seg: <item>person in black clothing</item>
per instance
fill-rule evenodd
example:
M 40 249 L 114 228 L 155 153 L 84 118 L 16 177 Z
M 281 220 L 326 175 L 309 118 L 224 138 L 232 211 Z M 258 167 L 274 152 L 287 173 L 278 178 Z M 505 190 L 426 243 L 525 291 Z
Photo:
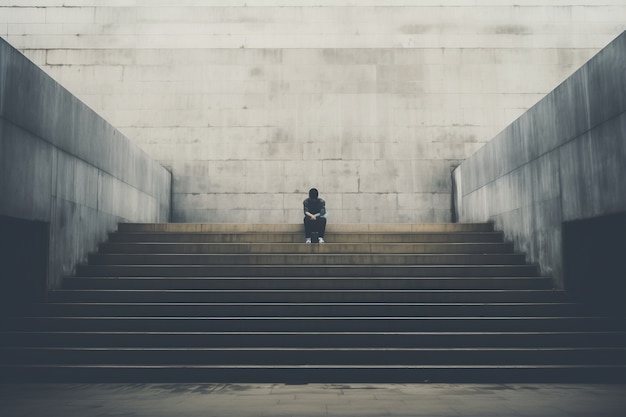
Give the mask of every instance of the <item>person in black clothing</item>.
M 318 189 L 312 188 L 309 192 L 309 197 L 303 201 L 305 218 L 304 216 L 305 238 L 306 238 L 305 243 L 311 243 L 312 233 L 317 232 L 318 234 L 318 243 L 324 243 L 324 235 L 326 224 L 325 214 L 326 215 L 325 201 L 319 197 Z

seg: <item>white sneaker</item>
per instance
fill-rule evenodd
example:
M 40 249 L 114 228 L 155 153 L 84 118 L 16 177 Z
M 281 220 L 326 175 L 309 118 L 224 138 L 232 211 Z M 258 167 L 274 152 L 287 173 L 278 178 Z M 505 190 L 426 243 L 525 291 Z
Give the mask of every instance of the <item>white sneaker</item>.
M 311 238 L 306 238 L 305 242 L 306 244 L 310 244 L 311 242 Z
M 318 243 L 325 243 L 324 239 L 321 237 L 318 238 Z

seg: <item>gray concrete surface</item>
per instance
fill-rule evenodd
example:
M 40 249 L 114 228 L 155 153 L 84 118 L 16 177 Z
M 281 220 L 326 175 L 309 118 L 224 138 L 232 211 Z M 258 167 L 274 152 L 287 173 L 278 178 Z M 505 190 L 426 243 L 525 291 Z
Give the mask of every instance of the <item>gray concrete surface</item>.
M 20 385 L 0 385 L 0 414 L 4 417 L 44 417 L 53 416 L 76 417 L 206 417 L 353 416 L 460 417 L 623 417 L 626 413 L 626 385 L 546 385 L 542 384 L 512 385 L 453 384 L 379 385 L 346 384 L 340 385 L 218 384 L 24 384 Z
M 0 216 L 43 222 L 49 225 L 48 289 L 56 287 L 63 275 L 71 273 L 77 263 L 85 260 L 88 252 L 94 250 L 98 242 L 105 239 L 109 231 L 115 230 L 119 221 L 153 222 L 167 221 L 169 217 L 171 174 L 121 133 L 60 85 L 18 51 L 0 38 Z M 19 273 L 3 275 L 3 279 L 19 279 Z
M 458 167 L 455 172 L 457 210 L 461 222 L 494 221 L 497 229 L 505 231 L 506 237 L 515 243 L 516 248 L 527 253 L 529 261 L 538 263 L 545 274 L 552 274 L 558 287 L 566 287 L 563 264 L 562 225 L 567 222 L 626 212 L 626 122 L 626 79 L 623 72 L 626 67 L 626 32 L 624 32 L 563 83 Z
M 172 220 L 188 222 L 301 223 L 301 203 L 310 187 L 317 186 L 328 203 L 331 223 L 398 223 L 441 222 L 450 220 L 450 170 L 480 147 L 559 84 L 626 28 L 626 5 L 623 0 L 427 0 L 245 0 L 117 1 L 105 4 L 82 0 L 5 1 L 0 8 L 0 35 L 17 48 L 173 172 Z

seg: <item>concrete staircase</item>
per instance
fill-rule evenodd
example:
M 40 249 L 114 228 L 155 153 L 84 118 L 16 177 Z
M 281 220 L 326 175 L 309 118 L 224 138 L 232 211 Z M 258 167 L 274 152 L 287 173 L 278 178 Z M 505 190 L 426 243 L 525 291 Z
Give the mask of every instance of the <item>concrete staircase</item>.
M 543 277 L 488 224 L 436 224 L 328 225 L 325 244 L 303 244 L 302 225 L 171 224 L 122 224 L 76 274 L 64 280 L 64 288 L 50 293 L 48 303 L 33 306 L 30 317 L 19 317 L 5 322 L 1 345 L 0 373 L 2 381 L 135 382 L 567 382 L 626 382 L 625 335 L 622 323 L 587 313 L 578 305 L 568 302 L 563 292 L 552 289 L 549 278 Z

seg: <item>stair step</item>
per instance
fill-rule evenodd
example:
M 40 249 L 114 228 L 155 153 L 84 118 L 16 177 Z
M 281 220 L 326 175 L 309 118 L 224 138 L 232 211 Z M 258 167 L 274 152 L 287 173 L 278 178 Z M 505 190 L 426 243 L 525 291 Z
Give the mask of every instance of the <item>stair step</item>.
M 45 382 L 95 382 L 142 383 L 146 381 L 173 383 L 177 382 L 184 383 L 203 382 L 240 383 L 244 381 L 251 383 L 399 383 L 445 382 L 449 383 L 478 382 L 491 383 L 495 381 L 517 383 L 542 381 L 544 383 L 592 383 L 623 382 L 626 367 L 622 365 L 436 365 L 429 366 L 407 365 L 331 365 L 317 366 L 305 365 L 279 366 L 275 365 L 239 366 L 220 365 L 214 366 L 125 365 L 23 365 L 8 365 L 0 368 L 0 382 L 26 382 L 35 380 L 40 383 Z
M 6 324 L 8 330 L 51 331 L 123 331 L 170 332 L 174 331 L 189 332 L 221 332 L 228 331 L 251 332 L 320 332 L 324 331 L 339 332 L 384 332 L 483 332 L 594 331 L 611 331 L 620 330 L 602 318 L 592 317 L 396 317 L 240 317 L 233 317 L 26 317 L 13 320 Z
M 245 277 L 314 277 L 321 276 L 350 277 L 457 277 L 538 276 L 538 270 L 535 265 L 456 265 L 452 266 L 426 265 L 383 266 L 375 265 L 315 265 L 295 266 L 273 265 L 124 265 L 78 265 L 76 275 L 84 277 L 104 277 L 108 276 L 127 277 L 230 277 L 234 276 Z
M 409 243 L 405 244 L 395 243 L 328 243 L 321 245 L 311 245 L 287 243 L 159 243 L 151 242 L 119 243 L 110 242 L 99 245 L 98 252 L 102 254 L 239 254 L 333 254 L 473 254 L 491 254 L 495 253 L 508 254 L 513 252 L 513 246 L 509 243 Z
M 331 317 L 335 316 L 350 317 L 365 317 L 388 316 L 412 317 L 501 316 L 506 317 L 523 316 L 527 317 L 556 316 L 569 316 L 575 314 L 578 306 L 572 303 L 432 303 L 269 303 L 109 303 L 47 303 L 33 306 L 33 313 L 45 316 L 88 316 L 93 317 L 98 316 L 121 317 L 125 316 L 142 317 L 158 316 L 181 317 L 230 317 L 234 316 L 251 317 L 276 315 L 283 317 Z
M 282 302 L 301 303 L 357 302 L 402 303 L 467 303 L 522 302 L 555 302 L 566 301 L 564 293 L 550 290 L 56 290 L 49 293 L 49 301 L 54 302 L 170 302 L 205 303 L 209 302 L 250 303 L 260 302 L 273 303 Z
M 206 254 L 90 254 L 89 259 L 89 265 L 181 265 L 185 266 L 200 265 L 271 265 L 313 265 L 317 266 L 322 265 L 435 265 L 525 265 L 525 257 L 521 254 L 382 254 L 378 255 L 366 254 Z
M 120 232 L 109 233 L 109 242 L 142 243 L 242 243 L 247 244 L 256 243 L 287 244 L 304 244 L 304 236 L 302 231 L 294 232 L 250 233 L 197 233 L 155 232 Z M 346 233 L 336 232 L 331 234 L 327 233 L 328 244 L 339 243 L 349 244 L 370 243 L 386 243 L 393 244 L 424 243 L 428 244 L 439 243 L 502 243 L 504 235 L 500 232 L 485 231 L 487 232 L 460 232 L 456 233 L 446 232 L 397 233 L 393 234 L 383 233 Z
M 218 365 L 222 364 L 241 365 L 393 365 L 575 365 L 583 361 L 589 365 L 614 365 L 622 363 L 626 352 L 625 348 L 447 348 L 443 349 L 427 348 L 290 348 L 279 347 L 259 348 L 165 348 L 161 347 L 123 348 L 102 347 L 92 348 L 38 348 L 17 347 L 19 348 L 0 348 L 0 366 L 15 364 L 54 365 L 68 364 L 75 365 L 97 363 L 103 365 Z
M 185 332 L 181 331 L 165 332 L 152 332 L 140 331 L 136 332 L 56 331 L 20 331 L 6 332 L 4 337 L 0 342 L 0 346 L 21 347 L 25 346 L 90 347 L 148 347 L 152 346 L 171 347 L 301 347 L 324 348 L 359 347 L 395 347 L 400 348 L 423 347 L 441 348 L 500 347 L 520 348 L 527 347 L 625 347 L 626 333 L 619 331 L 592 331 L 581 332 L 550 331 L 536 332 L 471 332 L 467 331 L 455 332 L 331 332 L 327 331 L 313 332 L 300 331 L 288 332 Z
M 120 223 L 117 228 L 121 232 L 157 232 L 180 233 L 246 233 L 269 234 L 289 232 L 303 234 L 303 224 L 288 224 L 282 223 L 274 224 L 204 223 Z M 489 223 L 428 223 L 420 224 L 400 223 L 364 224 L 366 223 L 337 224 L 329 223 L 326 229 L 328 233 L 377 233 L 393 234 L 402 233 L 429 233 L 486 232 L 493 231 L 493 224 Z
M 97 277 L 65 277 L 64 282 L 64 289 L 83 289 L 120 290 L 129 289 L 140 290 L 145 289 L 160 290 L 164 289 L 197 290 L 220 290 L 244 288 L 250 290 L 327 290 L 331 289 L 338 290 L 344 289 L 365 290 L 370 289 L 374 290 L 397 289 L 411 290 L 420 289 L 473 289 L 477 290 L 486 289 L 499 289 L 503 290 L 524 289 L 552 289 L 552 283 L 548 277 L 529 277 L 403 277 L 387 278 L 365 277 L 311 277 L 307 278 L 281 277 L 266 277 L 262 279 L 251 277 Z

